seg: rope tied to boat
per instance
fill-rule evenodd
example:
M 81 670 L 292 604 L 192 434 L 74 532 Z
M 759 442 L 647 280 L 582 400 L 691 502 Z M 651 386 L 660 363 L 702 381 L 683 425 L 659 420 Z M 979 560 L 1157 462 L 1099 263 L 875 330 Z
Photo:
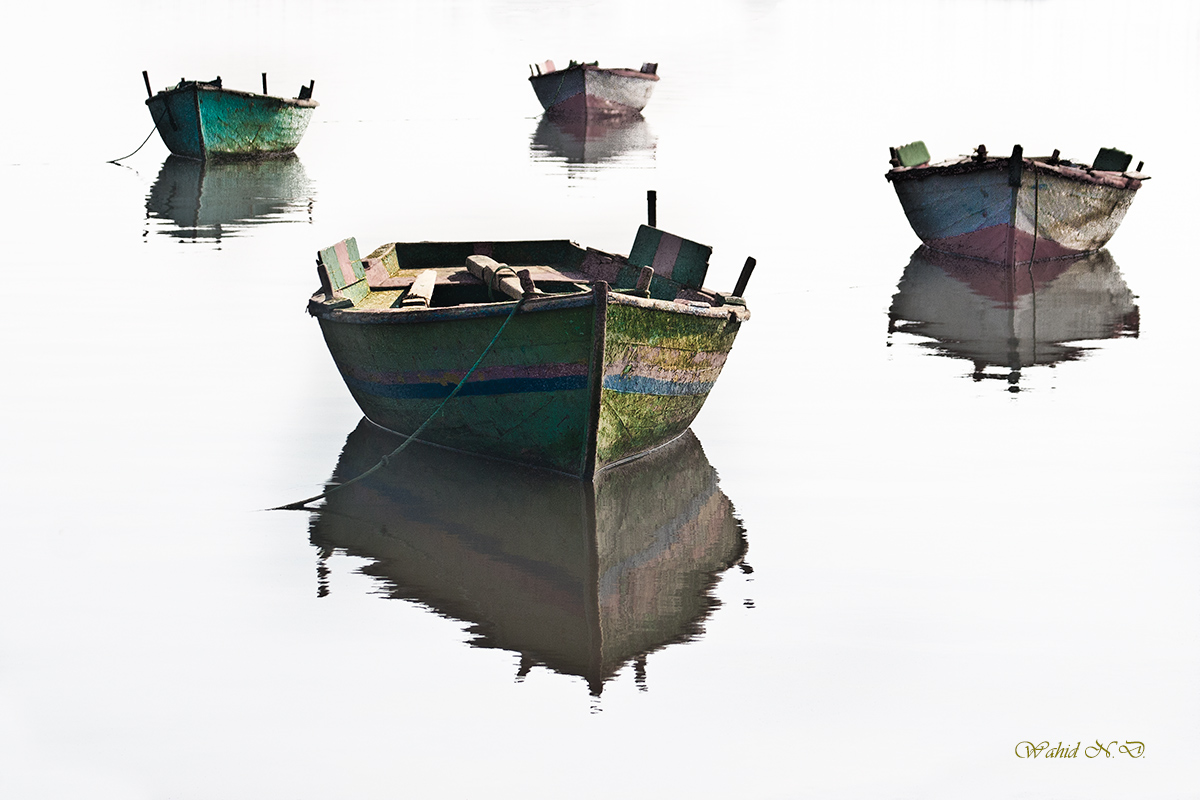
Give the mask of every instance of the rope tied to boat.
M 161 116 L 154 119 L 154 126 L 140 145 L 131 153 L 121 157 L 107 161 L 106 163 L 119 164 L 119 162 L 131 157 L 141 150 L 158 129 L 159 122 L 161 121 Z
M 322 493 L 299 501 L 269 509 L 270 510 L 316 510 L 307 508 L 308 504 L 327 497 L 334 492 L 361 481 L 385 467 L 422 433 L 425 428 L 436 418 L 449 401 L 455 397 L 491 350 L 510 321 L 518 312 L 525 302 L 523 298 L 516 302 L 491 340 L 471 367 L 454 388 L 433 411 L 425 421 L 396 448 L 384 456 L 371 468 L 349 480 L 327 488 Z

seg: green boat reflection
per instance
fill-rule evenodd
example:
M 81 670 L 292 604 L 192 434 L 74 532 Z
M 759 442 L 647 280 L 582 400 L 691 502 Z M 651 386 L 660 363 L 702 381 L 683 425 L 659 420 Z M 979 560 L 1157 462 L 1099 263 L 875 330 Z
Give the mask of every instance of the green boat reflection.
M 337 552 L 373 560 L 361 571 L 378 579 L 388 597 L 415 601 L 442 615 L 471 623 L 472 646 L 504 649 L 520 654 L 519 678 L 537 666 L 583 678 L 594 696 L 630 662 L 643 689 L 646 655 L 670 644 L 694 639 L 718 603 L 710 591 L 722 572 L 744 561 L 747 545 L 745 534 L 696 437 L 690 432 L 638 460 L 603 473 L 595 483 L 415 443 L 381 472 L 330 495 L 310 521 L 310 541 L 319 551 L 318 595 L 332 592 L 326 561 Z M 348 438 L 330 484 L 362 474 L 402 440 L 364 419 Z
M 923 344 L 940 354 L 973 362 L 973 379 L 1000 378 L 1010 383 L 1010 391 L 1017 391 L 1022 369 L 1076 360 L 1092 349 L 1085 342 L 1139 335 L 1139 310 L 1132 293 L 1107 249 L 1079 257 L 1007 266 L 939 253 L 923 247 L 914 252 L 900 281 L 889 314 L 889 335 L 897 331 L 914 334 L 926 340 Z
M 311 222 L 314 190 L 298 157 L 293 154 L 275 159 L 230 162 L 200 161 L 173 155 L 166 159 L 147 197 L 147 219 L 160 222 L 158 232 L 191 241 L 218 241 L 224 236 L 232 236 L 247 226 L 283 222 Z

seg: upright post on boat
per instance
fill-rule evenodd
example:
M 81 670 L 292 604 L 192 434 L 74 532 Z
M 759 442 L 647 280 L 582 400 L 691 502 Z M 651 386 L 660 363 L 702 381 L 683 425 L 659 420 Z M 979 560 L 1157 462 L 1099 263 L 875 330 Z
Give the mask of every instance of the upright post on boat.
M 147 71 L 143 70 L 142 73 L 145 85 L 146 91 L 147 89 L 148 98 L 153 98 L 153 93 L 150 84 Z
M 648 214 L 648 225 L 651 227 L 656 227 L 656 190 L 650 190 L 647 192 Z
M 1023 168 L 1023 147 L 1019 144 L 1015 144 L 1009 160 L 1009 165 L 1008 184 L 1017 189 L 1021 184 L 1021 179 Z
M 737 297 L 743 297 L 752 273 L 756 265 L 756 259 L 752 257 L 748 257 L 743 267 L 732 294 Z
M 268 94 L 267 85 L 267 74 L 265 71 L 262 75 L 262 91 L 264 95 Z

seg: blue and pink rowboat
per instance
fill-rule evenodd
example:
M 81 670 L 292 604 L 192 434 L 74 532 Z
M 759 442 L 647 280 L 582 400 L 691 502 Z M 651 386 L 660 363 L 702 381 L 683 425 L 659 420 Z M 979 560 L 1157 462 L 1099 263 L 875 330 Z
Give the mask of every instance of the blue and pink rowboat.
M 620 68 L 600 68 L 597 63 L 578 63 L 572 60 L 567 68 L 556 69 L 553 61 L 548 60 L 543 65 L 531 66 L 530 82 L 542 106 L 548 113 L 571 116 L 624 115 L 638 114 L 647 104 L 659 79 L 656 63 L 644 63 L 639 70 Z
M 1058 149 L 1049 157 L 1025 157 L 1019 144 L 1008 157 L 989 156 L 983 144 L 971 155 L 933 165 L 923 141 L 892 149 L 892 168 L 885 176 L 893 185 L 914 232 L 931 250 L 1004 264 L 1074 257 L 1101 249 L 1115 233 L 1142 183 L 1150 177 L 1142 172 L 1143 163 L 1130 171 L 1130 155 L 1103 147 L 1091 166 L 1060 159 Z

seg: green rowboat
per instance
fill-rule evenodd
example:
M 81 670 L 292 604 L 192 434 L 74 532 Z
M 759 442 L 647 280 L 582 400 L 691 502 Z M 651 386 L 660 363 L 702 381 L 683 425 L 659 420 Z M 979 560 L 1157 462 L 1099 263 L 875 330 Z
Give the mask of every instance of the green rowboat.
M 741 326 L 750 316 L 742 298 L 701 288 L 712 249 L 645 225 L 641 227 L 629 257 L 583 247 L 566 240 L 386 244 L 362 259 L 353 238 L 319 252 L 320 290 L 311 297 L 307 310 L 317 318 L 332 357 L 356 402 L 370 421 L 397 434 L 412 434 L 433 417 L 418 438 L 433 444 L 586 478 L 666 444 L 687 429 L 715 384 Z M 736 293 L 743 293 L 748 268 Z

